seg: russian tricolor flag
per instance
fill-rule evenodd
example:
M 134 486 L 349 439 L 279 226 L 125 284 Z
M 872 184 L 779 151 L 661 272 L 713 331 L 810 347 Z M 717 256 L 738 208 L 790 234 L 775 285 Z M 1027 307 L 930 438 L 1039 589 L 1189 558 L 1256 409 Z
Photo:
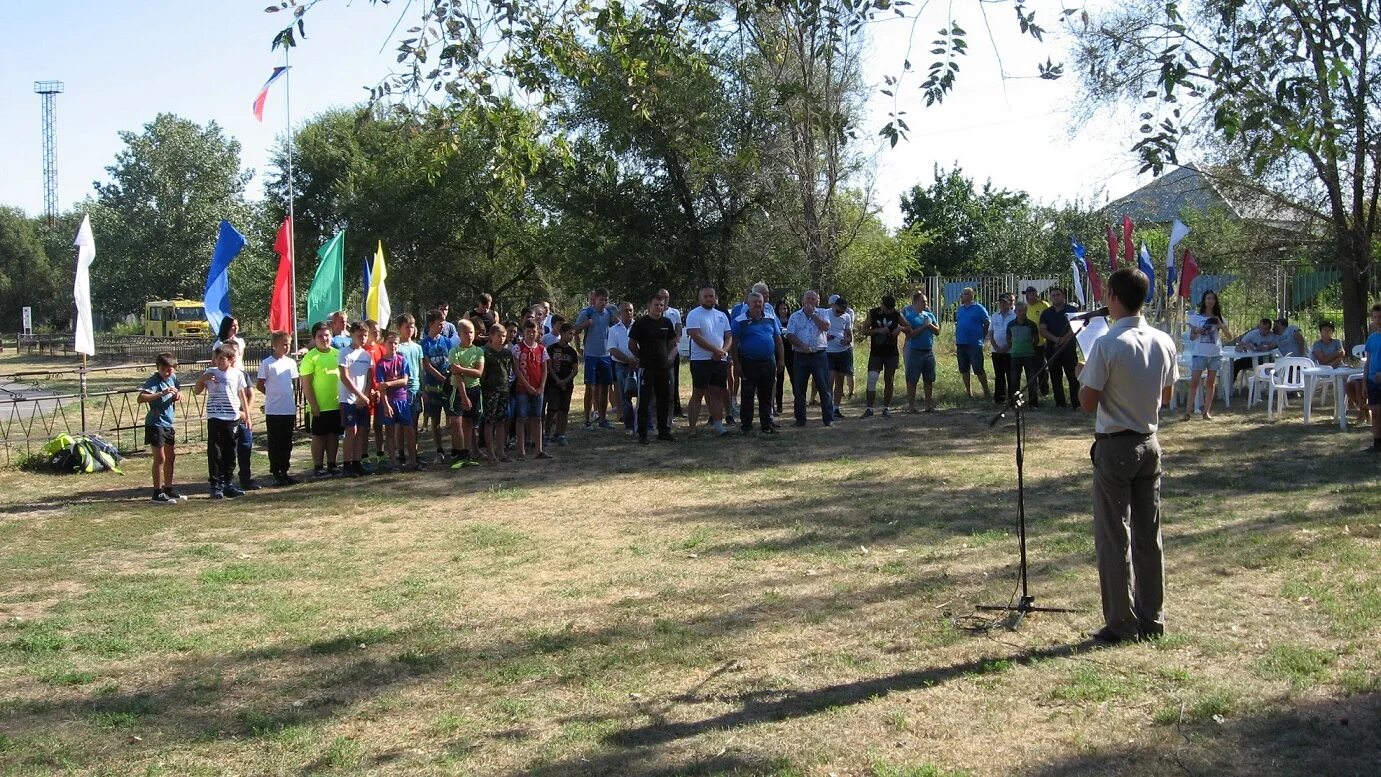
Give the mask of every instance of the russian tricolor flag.
M 259 122 L 263 122 L 263 113 L 270 86 L 277 80 L 285 74 L 288 68 L 285 66 L 281 67 L 275 67 L 270 77 L 265 83 L 253 103 L 253 113 L 255 117 Z

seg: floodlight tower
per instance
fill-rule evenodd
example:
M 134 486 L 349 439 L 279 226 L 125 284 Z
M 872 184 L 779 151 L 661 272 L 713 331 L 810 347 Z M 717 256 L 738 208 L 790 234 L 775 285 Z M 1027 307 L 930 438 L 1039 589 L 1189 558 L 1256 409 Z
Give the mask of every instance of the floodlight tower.
M 42 96 L 43 156 L 44 182 L 44 212 L 50 226 L 54 224 L 58 214 L 56 165 L 54 136 L 55 126 L 55 96 L 64 92 L 64 84 L 60 81 L 35 81 L 34 91 Z

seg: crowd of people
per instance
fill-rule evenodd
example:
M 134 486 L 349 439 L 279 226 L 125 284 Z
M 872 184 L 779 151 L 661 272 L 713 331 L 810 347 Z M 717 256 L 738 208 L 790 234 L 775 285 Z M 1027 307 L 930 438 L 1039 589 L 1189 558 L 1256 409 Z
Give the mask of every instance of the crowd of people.
M 681 312 L 662 288 L 646 301 L 641 316 L 631 300 L 612 305 L 607 289 L 594 289 L 587 305 L 568 321 L 546 301 L 524 308 L 513 320 L 501 321 L 489 294 L 482 294 L 465 314 L 452 321 L 446 302 L 428 311 L 420 328 L 412 314 L 399 315 L 386 327 L 372 320 L 349 322 L 342 311 L 312 326 L 310 346 L 292 354 L 289 333 L 272 332 L 271 351 L 252 380 L 243 369 L 244 342 L 234 317 L 224 318 L 213 348 L 213 365 L 197 378 L 192 391 L 206 395 L 208 466 L 212 498 L 236 497 L 260 487 L 251 472 L 256 397 L 261 397 L 270 473 L 276 486 L 299 482 L 289 471 L 300 396 L 305 400 L 313 477 L 357 477 L 380 472 L 552 458 L 551 447 L 566 447 L 575 382 L 582 378 L 584 430 L 621 428 L 640 442 L 673 441 L 673 418 L 717 434 L 778 434 L 787 383 L 792 385 L 794 426 L 806 426 L 809 405 L 818 404 L 825 428 L 845 417 L 836 399 L 853 388 L 855 336 L 869 338 L 864 418 L 901 412 L 934 412 L 935 340 L 942 326 L 922 290 L 901 308 L 887 295 L 860 320 L 846 298 L 807 290 L 794 310 L 783 300 L 771 303 L 767 284 L 757 283 L 732 307 L 722 306 L 714 287 L 701 288 L 695 306 Z M 1053 286 L 1046 301 L 1034 286 L 1019 295 L 1003 292 L 993 313 L 976 301 L 974 289 L 963 288 L 953 317 L 957 368 L 968 396 L 975 397 L 974 377 L 984 397 L 1003 404 L 1025 378 L 1031 408 L 1052 394 L 1055 407 L 1079 408 L 1080 381 L 1065 290 Z M 145 438 L 153 453 L 154 500 L 162 502 L 184 498 L 172 486 L 176 440 L 174 419 L 182 388 L 173 356 L 161 354 L 139 397 L 148 407 Z M 1208 292 L 1192 329 L 1191 396 L 1206 373 L 1205 418 L 1211 418 L 1212 387 L 1226 331 L 1215 293 Z M 1236 340 L 1241 349 L 1305 355 L 1303 334 L 1284 318 L 1262 324 Z M 1308 352 L 1319 364 L 1339 364 L 1347 355 L 1328 321 Z M 1368 378 L 1349 389 L 1355 408 L 1367 416 L 1374 384 Z M 681 364 L 686 361 L 692 390 L 682 407 Z M 897 371 L 904 370 L 905 405 L 895 405 Z M 419 454 L 426 431 L 435 455 Z

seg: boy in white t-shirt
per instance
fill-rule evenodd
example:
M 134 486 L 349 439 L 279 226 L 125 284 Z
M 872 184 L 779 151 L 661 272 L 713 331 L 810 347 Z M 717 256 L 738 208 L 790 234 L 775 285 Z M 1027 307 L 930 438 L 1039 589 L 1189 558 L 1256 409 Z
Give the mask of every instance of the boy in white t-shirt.
M 207 369 L 199 378 L 194 387 L 194 394 L 207 394 L 205 407 L 207 416 L 208 462 L 212 499 L 241 497 L 245 492 L 233 483 L 233 473 L 236 457 L 236 431 L 240 423 L 250 427 L 249 407 L 252 397 L 248 379 L 243 370 L 232 366 L 238 359 L 238 346 L 233 342 L 226 342 L 214 350 L 214 367 Z
M 367 447 L 371 422 L 371 408 L 373 400 L 370 378 L 373 365 L 372 355 L 365 347 L 366 325 L 361 322 L 352 322 L 349 327 L 351 345 L 339 351 L 337 364 L 340 382 L 338 393 L 342 423 L 345 431 L 343 471 L 350 477 L 374 474 L 363 462 Z
M 290 337 L 287 332 L 278 331 L 271 334 L 272 355 L 261 362 L 257 375 L 256 387 L 264 396 L 264 414 L 270 470 L 276 486 L 296 485 L 299 481 L 289 475 L 293 435 L 297 414 L 295 388 L 298 377 L 298 364 L 289 354 Z

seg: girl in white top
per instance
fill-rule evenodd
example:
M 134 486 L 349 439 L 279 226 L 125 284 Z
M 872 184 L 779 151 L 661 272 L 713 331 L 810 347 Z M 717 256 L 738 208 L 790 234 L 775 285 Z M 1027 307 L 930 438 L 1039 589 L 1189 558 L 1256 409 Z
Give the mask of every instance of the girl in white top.
M 1203 293 L 1198 310 L 1198 323 L 1189 325 L 1192 345 L 1191 375 L 1186 412 L 1183 419 L 1191 420 L 1201 376 L 1208 372 L 1204 381 L 1205 395 L 1203 410 L 1203 420 L 1212 420 L 1211 409 L 1215 391 L 1216 376 L 1223 351 L 1222 344 L 1224 338 L 1231 338 L 1223 316 L 1216 292 L 1210 290 Z
M 226 342 L 234 342 L 238 347 L 232 366 L 239 369 L 243 369 L 243 356 L 246 345 L 244 340 L 238 336 L 240 327 L 236 318 L 232 316 L 226 316 L 222 320 L 218 333 L 218 339 L 213 343 L 212 352 Z

